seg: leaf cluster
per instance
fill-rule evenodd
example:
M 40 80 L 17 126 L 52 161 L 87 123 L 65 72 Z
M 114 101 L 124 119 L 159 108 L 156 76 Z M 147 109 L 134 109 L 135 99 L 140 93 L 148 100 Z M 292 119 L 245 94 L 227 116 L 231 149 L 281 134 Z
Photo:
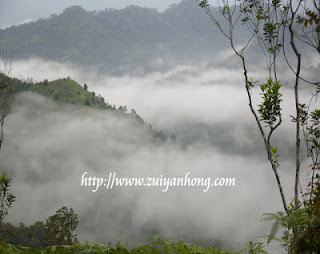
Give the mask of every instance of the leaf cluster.
M 0 223 L 1 225 L 4 219 L 8 214 L 9 207 L 10 208 L 11 208 L 13 203 L 16 199 L 16 196 L 10 193 L 9 189 L 11 181 L 12 180 L 5 175 L 7 174 L 2 174 L 0 177 Z
M 260 85 L 260 88 L 262 92 L 261 94 L 263 99 L 263 101 L 259 106 L 258 113 L 259 111 L 260 116 L 260 120 L 266 123 L 271 126 L 277 121 L 281 115 L 281 106 L 280 106 L 282 94 L 280 92 L 281 84 L 277 81 L 276 81 L 271 78 L 269 78 L 266 83 Z

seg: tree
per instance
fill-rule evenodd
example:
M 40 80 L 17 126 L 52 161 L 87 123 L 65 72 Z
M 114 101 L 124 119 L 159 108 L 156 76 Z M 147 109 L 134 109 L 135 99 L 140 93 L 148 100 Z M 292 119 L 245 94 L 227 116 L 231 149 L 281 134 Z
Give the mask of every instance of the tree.
M 0 121 L 0 149 L 1 149 L 4 137 L 4 125 L 6 116 L 8 115 L 13 101 L 13 91 L 12 82 L 10 82 L 10 80 L 9 76 L 11 72 L 14 56 L 12 52 L 0 51 L 0 57 L 2 61 L 3 65 L 3 79 L 1 84 L 0 85 L 0 108 L 1 112 Z
M 320 109 L 311 110 L 311 106 L 320 92 L 319 82 L 310 80 L 302 76 L 301 70 L 302 62 L 305 58 L 305 48 L 320 55 L 320 3 L 316 0 L 305 1 L 301 0 L 244 0 L 236 1 L 222 0 L 218 7 L 226 24 L 222 24 L 211 8 L 207 0 L 197 1 L 212 21 L 229 41 L 232 49 L 241 61 L 244 74 L 244 83 L 249 102 L 249 107 L 259 130 L 265 146 L 267 157 L 274 175 L 285 213 L 268 214 L 266 219 L 274 219 L 275 223 L 269 236 L 269 240 L 273 239 L 280 224 L 287 229 L 281 240 L 290 253 L 313 253 L 319 250 L 320 242 L 320 177 L 318 173 L 320 162 Z M 272 136 L 282 123 L 281 96 L 281 84 L 278 78 L 278 61 L 281 51 L 287 65 L 292 72 L 296 114 L 291 118 L 295 124 L 295 182 L 293 188 L 295 193 L 289 206 L 287 202 L 287 196 L 284 192 L 279 174 L 280 156 L 277 147 L 272 145 Z M 250 71 L 245 53 L 254 40 L 259 45 L 265 60 L 265 64 L 267 71 L 265 77 L 268 82 L 262 82 L 249 77 Z M 303 189 L 300 179 L 301 157 L 301 136 L 305 142 L 311 170 L 307 168 L 305 172 L 310 181 Z M 234 32 L 240 22 L 248 28 L 250 35 L 241 48 L 237 47 Z M 301 82 L 312 85 L 315 91 L 311 97 L 309 104 L 300 103 L 299 89 Z M 257 83 L 259 85 L 262 97 L 262 102 L 257 108 L 253 105 L 252 92 Z M 294 59 L 287 56 L 289 46 L 293 53 Z
M 12 82 L 10 82 L 9 76 L 11 72 L 12 65 L 14 57 L 12 52 L 0 51 L 0 57 L 3 64 L 3 68 L 2 72 L 3 76 L 2 82 L 0 84 L 0 109 L 1 113 L 0 120 L 0 150 L 1 150 L 4 137 L 4 126 L 5 120 L 10 110 L 13 100 L 13 91 Z M 8 211 L 11 207 L 16 198 L 14 195 L 9 192 L 10 182 L 11 184 L 11 179 L 6 176 L 6 174 L 2 174 L 0 177 L 0 227 L 5 217 L 8 215 Z
M 44 240 L 46 244 L 50 246 L 53 245 L 71 245 L 77 242 L 76 234 L 74 234 L 78 223 L 78 215 L 74 213 L 74 209 L 63 206 L 63 207 L 56 211 L 54 215 L 49 217 L 44 225 Z
M 87 91 L 88 89 L 88 87 L 86 83 L 84 83 L 84 90 Z
M 8 214 L 8 211 L 11 207 L 16 198 L 14 195 L 9 192 L 10 182 L 11 184 L 11 179 L 7 178 L 8 177 L 4 174 L 3 173 L 0 177 L 0 227 L 4 219 Z
M 4 223 L 0 229 L 0 241 L 15 245 L 30 246 L 28 247 L 36 248 L 45 247 L 45 245 L 43 239 L 43 222 L 38 221 L 28 227 L 27 227 L 22 223 L 19 224 L 19 226 L 15 226 L 9 223 Z

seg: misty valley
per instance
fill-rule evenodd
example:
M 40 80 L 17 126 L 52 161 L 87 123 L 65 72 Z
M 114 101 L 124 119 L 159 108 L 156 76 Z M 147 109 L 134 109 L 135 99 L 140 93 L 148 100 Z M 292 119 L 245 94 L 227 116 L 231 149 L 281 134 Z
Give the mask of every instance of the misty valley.
M 112 2 L 82 0 L 58 3 L 60 12 L 52 2 L 46 6 L 39 2 L 36 9 L 24 10 L 30 17 L 19 25 L 13 18 L 0 25 L 0 221 L 0 253 L 222 253 L 226 254 L 265 253 L 320 253 L 320 108 L 319 100 L 320 46 L 320 14 L 318 1 L 261 1 L 203 1 L 199 0 L 165 1 L 163 11 L 148 7 L 143 1 L 123 1 L 125 8 L 113 8 Z M 0 12 L 5 18 L 17 5 L 3 2 Z M 106 9 L 93 9 L 99 5 Z

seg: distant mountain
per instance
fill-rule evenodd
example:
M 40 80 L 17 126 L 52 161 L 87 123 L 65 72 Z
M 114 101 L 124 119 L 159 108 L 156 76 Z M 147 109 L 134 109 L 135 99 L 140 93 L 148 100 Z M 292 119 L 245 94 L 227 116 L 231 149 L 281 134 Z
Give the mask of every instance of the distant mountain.
M 3 49 L 12 50 L 18 59 L 27 59 L 33 57 L 38 57 L 48 60 L 52 60 L 88 66 L 92 65 L 105 71 L 116 74 L 130 70 L 137 71 L 149 71 L 155 69 L 159 70 L 167 68 L 171 64 L 188 64 L 197 61 L 212 59 L 219 50 L 227 48 L 226 41 L 195 1 L 191 0 L 184 0 L 180 3 L 172 6 L 161 14 L 154 9 L 131 6 L 121 10 L 108 9 L 97 12 L 88 12 L 78 6 L 67 8 L 63 13 L 33 22 L 0 30 L 0 44 Z M 238 31 L 244 38 L 246 33 L 244 29 Z M 218 14 L 218 10 L 213 11 Z

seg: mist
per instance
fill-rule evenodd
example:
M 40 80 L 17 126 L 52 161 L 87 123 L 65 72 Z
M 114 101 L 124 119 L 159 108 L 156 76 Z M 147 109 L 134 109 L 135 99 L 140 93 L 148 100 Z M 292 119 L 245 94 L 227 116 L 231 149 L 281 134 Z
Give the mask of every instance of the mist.
M 78 67 L 71 64 L 65 64 L 52 61 L 44 61 L 40 59 L 32 59 L 28 61 L 16 61 L 11 75 L 23 80 L 32 79 L 35 83 L 46 79 L 50 81 L 60 78 L 70 77 L 82 85 L 86 83 L 89 90 L 101 95 L 111 105 L 126 105 L 129 109 L 134 109 L 148 122 L 160 129 L 170 129 L 185 123 L 206 123 L 211 125 L 231 121 L 238 124 L 255 124 L 248 105 L 247 96 L 244 85 L 243 70 L 239 67 L 232 68 L 220 67 L 208 67 L 202 64 L 178 66 L 166 72 L 152 72 L 143 76 L 124 75 L 119 77 L 107 75 L 92 69 Z M 279 74 L 281 82 L 289 85 L 283 87 L 283 113 L 285 120 L 290 122 L 292 118 L 286 117 L 295 113 L 293 92 L 290 87 L 290 69 Z M 266 81 L 267 77 L 264 71 L 260 69 L 250 73 L 256 80 L 262 82 Z M 260 91 L 258 87 L 253 91 L 254 105 L 258 105 L 261 101 L 259 95 Z M 308 102 L 312 90 L 301 90 L 302 101 Z M 310 66 L 316 66 L 319 62 L 310 62 Z
M 219 237 L 237 241 L 246 239 L 255 235 L 264 224 L 257 224 L 262 213 L 267 210 L 280 209 L 277 194 L 269 191 L 274 184 L 270 172 L 266 171 L 267 163 L 237 156 L 226 156 L 209 147 L 193 146 L 184 150 L 172 144 L 165 144 L 159 147 L 147 143 L 145 134 L 124 120 L 120 120 L 111 114 L 103 112 L 89 112 L 70 107 L 52 105 L 42 97 L 27 93 L 19 96 L 12 114 L 8 119 L 5 145 L 1 155 L 2 165 L 14 180 L 12 192 L 16 194 L 17 200 L 10 214 L 13 222 L 30 224 L 37 220 L 45 218 L 63 205 L 73 207 L 80 217 L 79 232 L 79 239 L 97 242 L 104 242 L 120 240 L 127 241 L 147 236 L 150 230 L 167 237 L 181 237 L 187 239 L 207 240 Z M 94 194 L 92 188 L 80 187 L 81 177 L 84 172 L 94 176 L 107 177 L 110 172 L 115 172 L 122 177 L 158 177 L 162 174 L 168 177 L 182 177 L 189 171 L 193 177 L 236 177 L 236 186 L 215 188 L 203 193 L 201 188 L 171 188 L 164 194 L 161 188 L 122 188 L 111 190 L 100 189 Z
M 100 111 L 69 105 L 59 105 L 41 96 L 29 92 L 18 95 L 5 125 L 5 141 L 0 157 L 5 172 L 13 179 L 12 192 L 18 197 L 7 220 L 13 223 L 33 224 L 37 220 L 44 220 L 62 206 L 72 207 L 79 216 L 80 221 L 77 231 L 79 240 L 92 242 L 139 241 L 147 236 L 158 235 L 194 241 L 220 240 L 226 244 L 233 242 L 239 243 L 267 233 L 272 225 L 260 221 L 263 213 L 282 210 L 281 202 L 274 177 L 265 156 L 255 156 L 251 154 L 223 153 L 213 145 L 197 142 L 182 148 L 177 142 L 168 141 L 161 144 L 155 144 L 147 130 L 142 128 L 129 119 L 120 117 L 109 111 Z M 249 109 L 241 69 L 208 68 L 198 65 L 177 67 L 167 72 L 154 72 L 140 78 L 128 75 L 117 77 L 99 74 L 93 70 L 84 71 L 71 65 L 34 59 L 29 61 L 19 61 L 14 64 L 12 75 L 22 79 L 31 78 L 35 81 L 52 80 L 69 76 L 81 84 L 88 84 L 88 90 L 102 95 L 110 105 L 125 105 L 130 109 L 134 109 L 155 128 L 170 133 L 186 124 L 203 123 L 214 129 L 216 125 L 233 126 L 236 142 L 242 142 L 244 137 L 241 130 L 247 126 L 256 126 Z M 109 191 L 102 187 L 96 192 L 92 192 L 92 188 L 79 186 L 84 172 L 91 176 L 108 177 L 110 172 L 116 172 L 118 177 L 184 177 L 188 171 L 192 177 L 236 177 L 236 187 L 211 187 L 208 192 L 203 192 L 201 187 L 170 188 L 166 193 L 156 187 L 120 187 Z M 284 125 L 289 127 L 277 133 L 289 139 L 292 130 L 289 115 L 294 113 L 293 92 L 284 87 Z M 294 165 L 288 160 L 282 160 L 280 173 L 286 194 L 292 195 L 293 174 L 289 171 Z M 256 71 L 255 76 L 263 80 L 263 72 Z M 308 98 L 309 91 L 303 91 L 302 98 Z M 257 88 L 255 98 L 260 94 Z M 254 105 L 260 103 L 257 98 Z

